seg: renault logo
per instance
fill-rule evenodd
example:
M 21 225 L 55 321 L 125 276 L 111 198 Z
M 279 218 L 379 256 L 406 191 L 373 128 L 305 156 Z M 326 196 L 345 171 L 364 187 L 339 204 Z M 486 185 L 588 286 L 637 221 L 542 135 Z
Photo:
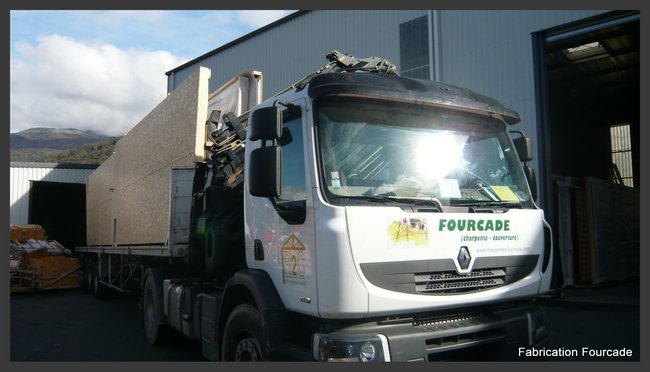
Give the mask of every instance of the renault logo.
M 471 257 L 468 249 L 466 246 L 462 246 L 460 249 L 457 259 L 460 267 L 461 269 L 466 270 L 469 266 L 471 259 Z

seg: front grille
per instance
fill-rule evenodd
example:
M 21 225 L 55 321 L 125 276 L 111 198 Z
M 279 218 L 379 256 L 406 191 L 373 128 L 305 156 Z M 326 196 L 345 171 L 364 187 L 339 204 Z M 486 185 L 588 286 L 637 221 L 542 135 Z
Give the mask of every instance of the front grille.
M 472 271 L 468 274 L 458 274 L 456 270 L 456 261 L 452 259 L 443 259 L 408 261 L 367 263 L 361 263 L 361 269 L 366 278 L 377 287 L 396 292 L 432 296 L 443 296 L 463 294 L 496 288 L 511 284 L 526 277 L 533 271 L 539 260 L 539 255 L 477 257 L 472 266 Z
M 452 323 L 464 321 L 468 321 L 480 318 L 481 314 L 480 312 L 469 312 L 465 313 L 461 313 L 444 315 L 433 316 L 415 317 L 412 322 L 413 326 L 426 326 Z
M 415 273 L 416 293 L 453 293 L 473 291 L 497 287 L 505 284 L 505 279 L 506 273 L 505 268 L 498 268 L 496 269 L 485 269 L 477 270 L 465 275 L 458 274 L 450 271 L 444 272 L 422 273 Z

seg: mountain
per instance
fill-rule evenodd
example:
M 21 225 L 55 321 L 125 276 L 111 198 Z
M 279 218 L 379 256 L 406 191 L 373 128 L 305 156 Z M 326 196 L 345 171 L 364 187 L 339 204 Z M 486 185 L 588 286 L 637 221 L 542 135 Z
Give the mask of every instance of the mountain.
M 44 128 L 32 128 L 16 133 L 10 133 L 10 149 L 68 149 L 86 144 L 99 142 L 107 139 L 110 137 L 90 132 L 71 128 L 66 129 Z
M 85 144 L 81 146 L 66 150 L 63 150 L 59 153 L 52 156 L 44 156 L 35 160 L 43 162 L 65 163 L 88 164 L 100 164 L 113 154 L 116 142 L 122 137 L 111 137 L 108 139 L 101 142 L 90 144 Z

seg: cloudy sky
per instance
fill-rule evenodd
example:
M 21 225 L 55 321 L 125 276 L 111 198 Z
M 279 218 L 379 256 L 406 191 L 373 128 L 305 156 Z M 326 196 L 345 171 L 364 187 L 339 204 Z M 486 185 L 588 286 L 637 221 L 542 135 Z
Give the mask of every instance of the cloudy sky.
M 284 16 L 293 11 L 272 10 L 268 11 L 10 11 L 10 132 L 16 132 L 35 127 L 70 128 L 89 130 L 108 135 L 121 135 L 129 130 L 166 96 L 166 72 L 186 62 Z

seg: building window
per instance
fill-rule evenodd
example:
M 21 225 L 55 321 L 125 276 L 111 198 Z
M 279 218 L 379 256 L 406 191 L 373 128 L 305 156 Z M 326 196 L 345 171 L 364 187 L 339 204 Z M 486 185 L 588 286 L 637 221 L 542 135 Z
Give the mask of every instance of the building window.
M 400 27 L 400 59 L 401 75 L 407 77 L 430 80 L 429 40 L 428 23 L 428 17 L 424 16 L 399 25 Z
M 612 156 L 612 180 L 616 183 L 621 183 L 629 187 L 633 187 L 634 182 L 633 178 L 632 155 L 631 148 L 630 125 L 628 124 L 610 125 L 611 158 Z

